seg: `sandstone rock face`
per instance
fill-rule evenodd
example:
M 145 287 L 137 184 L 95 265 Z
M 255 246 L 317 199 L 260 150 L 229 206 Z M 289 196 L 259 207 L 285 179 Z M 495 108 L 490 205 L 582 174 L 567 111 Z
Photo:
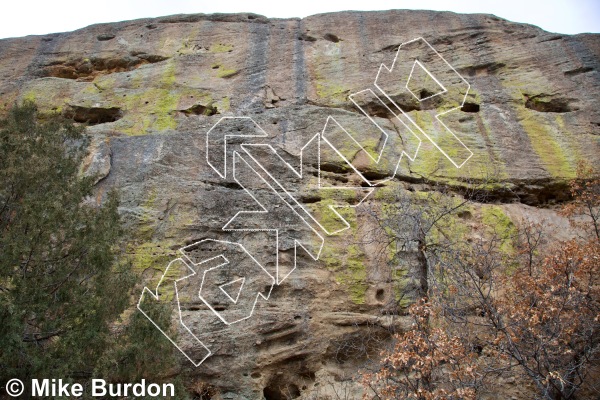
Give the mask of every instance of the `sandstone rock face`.
M 600 165 L 600 36 L 589 34 L 572 36 L 549 33 L 532 26 L 516 24 L 492 16 L 420 11 L 326 13 L 302 19 L 269 19 L 256 15 L 182 15 L 91 26 L 74 32 L 0 40 L 0 92 L 3 109 L 20 100 L 35 99 L 42 112 L 58 112 L 86 124 L 94 138 L 84 170 L 98 177 L 98 202 L 112 186 L 121 190 L 123 217 L 132 230 L 130 250 L 149 287 L 154 289 L 170 261 L 183 256 L 197 273 L 179 286 L 181 316 L 196 338 L 181 330 L 178 340 L 184 351 L 198 362 L 207 354 L 200 341 L 213 353 L 197 368 L 181 356 L 181 370 L 190 380 L 205 381 L 220 388 L 223 398 L 321 398 L 345 390 L 360 399 L 360 388 L 347 380 L 374 356 L 393 330 L 403 329 L 407 321 L 389 316 L 399 296 L 395 272 L 411 267 L 386 265 L 361 238 L 361 229 L 370 223 L 357 206 L 339 212 L 348 219 L 349 229 L 329 235 L 346 227 L 329 205 L 357 205 L 366 193 L 360 189 L 394 176 L 380 185 L 390 190 L 428 190 L 434 182 L 446 184 L 458 195 L 475 183 L 485 182 L 487 204 L 475 204 L 469 224 L 474 230 L 491 210 L 518 224 L 523 217 L 544 222 L 568 238 L 568 224 L 551 206 L 568 198 L 565 184 L 581 160 Z M 374 84 L 381 64 L 391 67 L 400 45 L 421 36 L 471 85 L 456 91 L 462 96 L 457 109 L 438 120 L 437 84 L 429 79 L 444 72 L 415 68 L 412 96 L 394 76 L 382 74 L 380 84 L 390 89 L 386 98 Z M 241 269 L 235 272 L 214 269 L 215 287 L 207 291 L 221 299 L 204 302 L 197 295 L 210 254 L 232 251 Z M 248 310 L 248 297 L 241 296 L 239 311 L 229 304 L 246 284 L 269 299 L 259 298 L 251 318 L 239 320 Z M 242 143 L 272 145 L 253 148 L 255 157 L 276 177 L 276 182 L 260 179 L 266 171 L 256 171 Z M 326 131 L 340 153 L 325 145 L 318 154 L 311 139 Z M 225 120 L 229 125 L 218 125 L 207 151 L 207 133 L 224 117 L 252 117 L 252 120 Z M 262 211 L 257 202 L 268 208 L 268 215 L 248 214 L 223 230 L 239 211 Z M 221 241 L 218 248 L 187 247 L 184 256 L 177 250 L 207 239 Z M 225 242 L 241 243 L 262 267 L 256 267 L 239 248 Z M 380 206 L 376 192 L 363 203 L 372 208 Z M 283 161 L 304 169 L 301 177 L 287 169 Z M 223 178 L 210 163 L 231 169 Z M 373 162 L 389 141 L 385 161 Z M 398 118 L 394 102 L 400 106 L 409 120 Z M 299 215 L 313 215 L 312 230 Z M 317 189 L 319 177 L 333 189 Z M 299 201 L 294 212 L 285 194 Z M 410 121 L 422 128 L 409 135 Z M 229 326 L 214 312 L 226 312 Z M 225 151 L 224 136 L 235 134 Z M 433 62 L 433 55 L 422 58 L 423 66 Z M 461 140 L 450 137 L 442 122 Z

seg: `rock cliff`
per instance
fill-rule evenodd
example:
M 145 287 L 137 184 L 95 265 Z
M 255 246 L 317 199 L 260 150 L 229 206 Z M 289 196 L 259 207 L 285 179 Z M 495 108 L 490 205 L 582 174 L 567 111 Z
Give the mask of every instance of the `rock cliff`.
M 370 224 L 357 207 L 343 209 L 350 229 L 328 235 L 346 226 L 329 205 L 357 205 L 365 191 L 340 188 L 378 186 L 363 205 L 377 208 L 384 199 L 377 190 L 423 192 L 440 184 L 456 197 L 477 186 L 486 194 L 464 220 L 472 230 L 493 216 L 512 225 L 525 218 L 546 222 L 558 237 L 569 237 L 567 220 L 558 215 L 553 205 L 569 199 L 566 184 L 581 159 L 600 166 L 600 35 L 561 35 L 487 15 L 462 15 L 446 12 L 408 11 L 325 13 L 302 19 L 270 19 L 257 15 L 181 15 L 90 26 L 74 32 L 0 40 L 0 108 L 8 107 L 16 101 L 34 99 L 43 113 L 58 112 L 87 125 L 93 139 L 84 171 L 97 176 L 97 202 L 112 187 L 120 189 L 122 201 L 121 212 L 131 231 L 129 250 L 148 287 L 153 289 L 180 248 L 209 239 L 241 243 L 280 285 L 254 280 L 255 290 L 271 296 L 259 301 L 251 318 L 226 326 L 194 294 L 201 282 L 200 274 L 180 288 L 182 318 L 213 354 L 197 368 L 181 356 L 181 375 L 219 387 L 225 398 L 319 398 L 346 390 L 359 399 L 359 386 L 347 381 L 375 355 L 394 329 L 403 329 L 404 319 L 389 316 L 400 297 L 396 278 L 407 265 L 391 266 L 381 261 L 361 238 L 361 227 Z M 443 121 L 461 141 L 454 140 L 436 116 L 436 86 L 421 69 L 422 91 L 415 96 L 397 93 L 384 98 L 374 85 L 381 63 L 391 67 L 399 46 L 422 36 L 471 87 L 457 106 Z M 242 142 L 272 145 L 255 149 L 264 166 L 271 169 L 283 187 L 275 190 L 245 163 L 249 158 L 238 159 L 238 180 L 230 173 L 223 178 L 207 161 L 232 166 L 233 149 L 243 153 Z M 324 149 L 321 160 L 301 156 L 303 147 L 332 120 L 336 120 L 340 154 Z M 263 131 L 248 120 L 215 131 L 222 140 L 227 134 L 263 136 L 230 141 L 226 151 L 222 141 L 207 149 L 207 133 L 223 117 L 250 117 Z M 295 197 L 324 231 L 316 235 L 289 207 L 282 193 Z M 393 179 L 399 152 L 386 162 L 370 162 L 386 146 L 384 138 L 394 137 L 405 154 Z M 232 232 L 221 229 L 240 211 L 261 211 L 256 202 L 268 206 L 268 216 L 254 214 Z M 201 359 L 207 351 L 180 331 L 180 345 L 192 358 Z M 397 104 L 420 129 L 408 136 L 393 104 Z M 296 241 L 318 252 L 320 235 L 324 238 L 318 259 L 299 249 L 295 271 Z M 187 253 L 191 261 L 207 260 L 201 248 L 192 246 Z M 306 165 L 301 178 L 282 167 L 284 160 L 295 166 Z M 317 190 L 317 176 L 338 190 Z M 260 231 L 264 228 L 281 230 L 278 248 L 272 232 Z M 357 152 L 352 135 L 360 135 L 362 149 Z M 243 282 L 237 275 L 218 279 Z M 263 274 L 248 267 L 242 272 Z M 228 249 L 243 258 L 243 251 Z M 338 134 L 343 126 L 348 136 Z

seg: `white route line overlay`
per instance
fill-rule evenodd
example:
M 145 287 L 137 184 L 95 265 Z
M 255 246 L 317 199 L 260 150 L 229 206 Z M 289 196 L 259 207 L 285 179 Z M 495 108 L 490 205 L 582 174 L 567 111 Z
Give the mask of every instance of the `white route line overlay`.
M 421 36 L 410 41 L 402 43 L 399 47 L 393 62 L 389 69 L 385 64 L 381 64 L 376 77 L 374 84 L 387 99 L 394 104 L 411 123 L 447 158 L 456 168 L 460 169 L 474 154 L 460 139 L 439 117 L 462 108 L 467 98 L 470 88 L 470 84 L 458 73 L 454 67 L 449 63 Z M 405 111 L 387 94 L 383 88 L 378 85 L 378 80 L 384 68 L 389 73 L 393 72 L 398 57 L 403 46 L 418 41 L 423 41 L 467 86 L 464 96 L 460 105 L 449 110 L 436 114 L 435 119 L 468 151 L 469 155 L 460 165 L 455 162 Z M 417 60 L 414 61 L 406 88 L 411 94 L 421 101 L 440 95 L 447 92 L 447 89 Z M 408 88 L 408 83 L 413 72 L 416 62 L 430 76 L 434 79 L 437 84 L 445 90 L 425 98 L 421 99 L 414 95 Z
M 264 266 L 257 261 L 246 249 L 242 244 L 229 241 L 209 239 L 205 239 L 185 247 L 180 250 L 190 262 L 192 262 L 183 251 L 183 249 L 205 242 L 210 241 L 217 243 L 224 243 L 238 246 L 254 261 L 271 280 L 272 282 L 269 290 L 266 296 L 259 292 L 256 296 L 251 311 L 247 316 L 231 322 L 227 321 L 219 312 L 215 310 L 208 300 L 203 297 L 202 290 L 205 284 L 206 274 L 209 272 L 230 264 L 229 260 L 222 254 L 202 261 L 199 263 L 194 265 L 198 266 L 218 258 L 222 258 L 224 261 L 220 264 L 208 269 L 203 272 L 202 280 L 198 294 L 199 297 L 205 304 L 224 324 L 229 325 L 242 321 L 251 317 L 253 314 L 260 297 L 261 297 L 265 300 L 268 300 L 272 291 L 276 279 L 266 270 Z M 241 278 L 218 287 L 233 301 L 231 297 L 222 287 L 233 283 L 242 279 L 244 283 L 246 278 Z M 236 305 L 241 291 L 241 287 L 234 302 Z
M 183 256 L 183 258 L 178 258 L 170 262 L 165 270 L 158 283 L 154 293 L 148 287 L 144 287 L 142 294 L 137 304 L 138 309 L 185 357 L 197 367 L 203 363 L 212 353 L 210 349 L 201 341 L 183 321 L 177 283 L 198 274 L 189 264 L 198 267 L 217 258 L 222 258 L 224 262 L 203 272 L 202 282 L 198 293 L 199 297 L 222 322 L 229 326 L 234 323 L 247 319 L 253 315 L 257 303 L 260 297 L 265 300 L 269 299 L 276 279 L 251 255 L 243 245 L 238 243 L 227 241 L 211 239 L 205 239 L 183 247 L 179 251 Z M 192 247 L 205 242 L 210 242 L 230 244 L 235 246 L 239 246 L 263 271 L 272 280 L 272 284 L 266 296 L 258 292 L 249 315 L 245 317 L 232 322 L 226 321 L 212 306 L 207 300 L 202 297 L 201 292 L 205 277 L 207 272 L 229 264 L 229 260 L 222 254 L 203 260 L 197 264 L 192 261 L 183 250 Z M 179 323 L 192 338 L 202 347 L 206 350 L 207 354 L 199 361 L 194 361 L 194 357 L 186 352 L 142 309 L 141 305 L 144 299 L 144 295 L 148 294 L 155 300 L 160 302 L 160 295 L 159 290 L 172 265 L 177 262 L 181 262 L 188 268 L 191 273 L 173 281 L 179 317 Z M 236 304 L 242 289 L 240 288 L 235 301 L 222 287 L 243 279 L 242 287 L 246 278 L 240 278 L 220 286 L 219 288 Z
M 179 350 L 185 357 L 197 367 L 203 363 L 212 353 L 210 349 L 199 339 L 194 334 L 192 331 L 183 321 L 179 299 L 177 284 L 177 282 L 195 275 L 196 273 L 183 259 L 177 258 L 169 263 L 157 285 L 156 290 L 156 294 L 147 287 L 144 287 L 142 294 L 137 304 L 138 310 L 142 312 L 145 317 Z M 189 268 L 192 273 L 174 281 L 175 293 L 175 297 L 177 301 L 179 317 L 179 322 L 181 325 L 197 342 L 201 346 L 208 352 L 200 361 L 194 361 L 193 357 L 184 351 L 168 334 L 163 331 L 159 325 L 155 323 L 153 319 L 141 308 L 145 293 L 149 295 L 156 301 L 160 301 L 159 289 L 163 280 L 164 280 L 172 264 L 177 262 L 181 262 Z
M 442 83 L 438 81 L 436 77 L 432 74 L 429 71 L 419 60 L 415 60 L 411 69 L 411 71 L 406 83 L 405 88 L 420 102 L 429 99 L 447 92 L 447 90 Z M 436 84 L 442 88 L 442 91 L 436 93 L 432 95 L 428 96 L 424 98 L 421 98 L 414 93 L 408 86 L 414 72 L 415 66 L 419 66 L 423 70 L 436 82 Z
M 178 258 L 170 262 L 157 285 L 155 293 L 145 286 L 137 307 L 168 340 L 197 367 L 203 363 L 212 353 L 209 348 L 200 341 L 183 321 L 177 283 L 198 273 L 188 263 L 198 266 L 221 256 L 226 262 L 204 271 L 201 287 L 198 293 L 200 298 L 222 322 L 228 326 L 252 316 L 260 295 L 265 300 L 269 300 L 273 285 L 266 296 L 259 292 L 248 316 L 229 323 L 200 295 L 206 273 L 213 269 L 220 268 L 230 262 L 222 255 L 213 257 L 196 264 L 185 255 L 184 249 L 206 241 L 220 242 L 240 246 L 247 255 L 251 257 L 278 286 L 297 268 L 297 248 L 301 247 L 314 261 L 318 260 L 324 245 L 324 239 L 305 217 L 306 216 L 329 236 L 350 229 L 350 225 L 335 208 L 358 207 L 375 190 L 372 183 L 347 159 L 325 135 L 328 123 L 333 122 L 340 128 L 377 164 L 381 161 L 387 145 L 388 135 L 354 99 L 354 96 L 367 91 L 390 111 L 405 128 L 418 140 L 418 144 L 412 156 L 403 150 L 392 174 L 378 183 L 393 179 L 397 172 L 403 156 L 406 155 L 411 161 L 415 160 L 421 145 L 421 138 L 369 88 L 352 94 L 348 97 L 354 104 L 383 134 L 385 138 L 377 157 L 373 157 L 333 116 L 329 115 L 322 131 L 309 139 L 300 152 L 299 172 L 283 158 L 271 144 L 242 143 L 240 147 L 249 158 L 268 176 L 269 181 L 251 165 L 237 152 L 233 153 L 233 178 L 255 201 L 263 209 L 256 211 L 239 211 L 222 227 L 222 231 L 268 231 L 275 232 L 276 240 L 276 252 L 279 253 L 279 229 L 245 229 L 227 228 L 239 214 L 246 213 L 269 213 L 267 209 L 236 176 L 236 163 L 238 159 L 249 168 L 282 200 L 286 203 L 297 216 L 319 237 L 321 242 L 318 251 L 314 254 L 295 238 L 294 241 L 294 266 L 285 276 L 280 277 L 278 256 L 276 259 L 276 274 L 275 278 L 239 243 L 210 239 L 206 239 L 184 247 L 179 250 L 185 258 Z M 472 156 L 473 152 L 440 120 L 440 116 L 461 108 L 464 104 L 471 86 L 424 38 L 420 37 L 400 45 L 390 69 L 384 64 L 380 65 L 374 84 L 385 97 L 457 168 L 461 168 Z M 419 40 L 423 41 L 467 86 L 461 105 L 435 115 L 439 123 L 457 139 L 470 155 L 459 165 L 400 107 L 390 97 L 377 83 L 379 77 L 384 68 L 389 72 L 393 71 L 402 46 Z M 257 158 L 252 155 L 251 148 L 260 146 L 267 148 L 275 155 L 299 178 L 303 178 L 303 164 L 304 150 L 317 138 L 318 181 L 317 188 L 322 189 L 365 189 L 345 186 L 322 186 L 321 181 L 321 157 L 320 150 L 322 141 L 331 147 L 354 171 L 362 179 L 371 187 L 363 198 L 355 205 L 330 205 L 329 207 L 346 227 L 333 232 L 328 231 L 285 187 Z M 174 262 L 182 262 L 192 273 L 173 281 L 179 314 L 179 324 L 208 352 L 200 361 L 196 361 L 161 329 L 140 306 L 146 293 L 159 302 L 159 289 L 171 266 Z M 230 137 L 252 137 L 267 138 L 268 134 L 250 117 L 223 117 L 206 133 L 206 154 L 207 164 L 222 178 L 227 178 L 227 142 Z M 226 119 L 249 119 L 258 129 L 258 134 L 229 134 L 224 136 L 223 151 L 223 170 L 212 164 L 209 158 L 210 135 L 214 128 Z M 405 87 L 419 102 L 449 92 L 442 83 L 419 61 L 415 60 Z M 443 90 L 421 100 L 414 94 L 408 86 L 416 65 L 422 68 Z M 245 278 L 240 278 L 219 286 L 220 290 L 236 305 L 245 283 Z M 235 299 L 223 288 L 242 280 Z M 296 207 L 300 208 L 303 212 L 298 212 Z
M 242 290 L 245 282 L 245 278 L 239 278 L 219 286 L 219 289 L 236 305 Z M 233 285 L 240 281 L 242 281 L 241 282 L 234 300 L 234 298 L 231 295 L 224 287 L 229 287 L 227 286 Z
M 318 261 L 324 245 L 324 237 L 310 225 L 303 216 L 298 213 L 272 185 L 249 164 L 238 152 L 234 152 L 233 175 L 234 179 L 243 189 L 263 210 L 251 211 L 238 211 L 222 228 L 223 231 L 238 231 L 255 232 L 260 231 L 271 232 L 275 232 L 276 240 L 276 245 L 275 249 L 276 253 L 276 280 L 278 286 L 296 269 L 297 263 L 297 247 L 302 247 L 313 260 Z M 300 217 L 305 224 L 313 231 L 315 235 L 319 237 L 320 245 L 315 255 L 306 247 L 296 239 L 294 239 L 294 261 L 293 268 L 283 277 L 281 277 L 279 262 L 279 229 L 268 228 L 260 229 L 228 228 L 228 227 L 239 215 L 246 214 L 265 214 L 270 211 L 261 203 L 260 203 L 247 187 L 239 180 L 236 174 L 236 160 L 240 160 L 262 180 L 296 215 Z M 258 166 L 263 166 L 257 162 Z

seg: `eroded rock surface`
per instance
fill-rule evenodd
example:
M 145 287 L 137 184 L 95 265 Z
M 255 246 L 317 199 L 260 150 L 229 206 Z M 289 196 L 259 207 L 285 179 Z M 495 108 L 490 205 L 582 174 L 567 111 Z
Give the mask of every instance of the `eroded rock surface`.
M 42 112 L 58 112 L 86 124 L 94 140 L 85 169 L 98 177 L 98 201 L 110 187 L 122 191 L 122 214 L 134 233 L 130 246 L 137 267 L 152 288 L 180 247 L 208 238 L 244 243 L 275 277 L 274 238 L 265 232 L 225 232 L 221 229 L 238 211 L 256 209 L 256 204 L 231 176 L 222 179 L 207 163 L 206 132 L 224 116 L 250 116 L 268 135 L 256 142 L 269 143 L 291 163 L 298 162 L 301 149 L 333 116 L 343 127 L 361 134 L 373 128 L 373 121 L 393 135 L 403 135 L 388 105 L 365 95 L 358 104 L 373 120 L 366 118 L 347 96 L 372 88 L 381 63 L 391 66 L 399 45 L 419 36 L 425 39 L 472 85 L 463 107 L 444 120 L 474 155 L 458 170 L 425 136 L 414 162 L 403 162 L 395 179 L 382 184 L 393 190 L 428 190 L 434 182 L 444 182 L 459 196 L 472 184 L 485 183 L 485 203 L 475 205 L 466 223 L 475 230 L 491 210 L 518 224 L 521 219 L 548 220 L 564 238 L 569 236 L 567 223 L 552 206 L 567 199 L 566 181 L 573 177 L 579 160 L 600 166 L 600 36 L 591 34 L 573 36 L 550 33 L 532 26 L 516 24 L 492 16 L 420 11 L 326 13 L 302 19 L 271 19 L 251 14 L 221 15 L 182 15 L 91 26 L 74 32 L 0 40 L 0 92 L 3 108 L 23 99 L 36 100 Z M 406 320 L 389 316 L 399 295 L 394 280 L 395 270 L 409 267 L 385 265 L 361 239 L 361 228 L 370 222 L 357 211 L 348 213 L 352 229 L 326 238 L 322 255 L 318 262 L 301 252 L 297 267 L 281 285 L 275 285 L 268 301 L 259 302 L 254 317 L 224 329 L 203 302 L 190 298 L 181 312 L 215 354 L 195 369 L 182 356 L 181 369 L 190 379 L 207 382 L 220 388 L 225 398 L 272 399 L 333 395 L 333 390 L 349 390 L 359 399 L 358 386 L 346 381 L 377 352 L 394 329 L 404 329 Z M 323 210 L 333 199 L 313 189 L 319 165 L 308 163 L 303 180 L 286 174 L 281 180 L 324 221 Z M 434 117 L 436 105 L 401 95 L 393 98 L 413 120 L 433 135 L 444 130 Z M 333 156 L 320 165 L 324 180 L 333 186 L 362 186 L 361 178 L 338 157 Z M 391 175 L 394 163 L 372 164 L 364 151 L 350 160 L 370 181 Z M 258 186 L 255 191 L 274 207 L 287 207 L 276 194 Z M 282 231 L 303 237 L 292 221 L 279 220 Z M 293 260 L 293 243 L 279 248 L 281 262 Z M 380 133 L 364 146 L 375 153 L 382 147 Z M 448 154 L 458 154 L 462 150 L 447 142 Z M 421 91 L 421 98 L 430 95 L 433 88 Z M 367 203 L 378 207 L 376 194 Z M 193 353 L 194 343 L 182 344 Z

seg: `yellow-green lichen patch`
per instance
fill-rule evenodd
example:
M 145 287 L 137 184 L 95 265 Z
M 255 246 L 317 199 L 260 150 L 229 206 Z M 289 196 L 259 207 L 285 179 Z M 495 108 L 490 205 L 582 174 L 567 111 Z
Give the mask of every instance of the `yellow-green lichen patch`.
M 140 205 L 141 213 L 138 218 L 138 222 L 136 228 L 133 232 L 132 239 L 127 248 L 127 252 L 130 258 L 134 270 L 143 275 L 147 286 L 153 291 L 166 270 L 167 272 L 167 278 L 169 278 L 169 274 L 177 275 L 175 269 L 167 271 L 167 267 L 170 261 L 177 257 L 176 252 L 177 244 L 171 240 L 160 240 L 156 238 L 156 231 L 159 212 L 156 211 L 158 196 L 156 189 L 150 189 L 146 194 L 146 198 Z M 172 285 L 165 285 L 163 294 L 172 295 Z M 180 276 L 175 276 L 172 278 L 177 278 Z
M 465 100 L 465 103 L 470 103 L 481 104 L 482 102 L 481 96 L 480 94 L 477 90 L 470 86 L 467 96 Z
M 416 160 L 412 165 L 412 169 L 417 173 L 427 176 L 431 176 L 439 172 L 440 169 L 444 168 L 444 161 L 443 156 L 425 136 L 414 127 L 412 127 L 413 131 L 420 137 L 422 141 L 418 156 Z M 434 127 L 433 120 L 433 116 L 427 112 L 411 112 L 410 115 L 417 125 L 431 137 L 435 138 L 432 131 Z
M 134 270 L 140 273 L 143 273 L 149 270 L 154 270 L 154 272 L 158 272 L 162 275 L 171 259 L 175 256 L 175 252 L 169 248 L 167 244 L 159 242 L 145 242 L 145 243 L 130 246 L 130 253 L 132 256 L 132 262 Z
M 325 47 L 314 50 L 316 51 L 314 62 L 315 67 L 314 72 L 314 77 L 316 93 L 317 97 L 326 101 L 331 104 L 339 104 L 346 103 L 351 90 L 342 79 L 344 70 L 343 61 L 341 55 L 341 48 L 339 43 L 327 43 Z
M 435 191 L 420 191 L 400 193 L 397 188 L 388 188 L 379 196 L 381 219 L 395 221 L 406 217 L 402 214 L 416 216 L 427 229 L 425 233 L 427 242 L 434 246 L 444 243 L 457 244 L 463 242 L 469 232 L 469 228 L 459 216 L 460 212 L 473 212 L 472 206 L 465 202 L 464 198 L 457 196 L 451 196 Z M 402 223 L 392 223 L 388 225 L 399 228 L 403 227 Z M 388 235 L 393 236 L 403 233 L 389 231 Z M 408 224 L 415 222 L 407 222 L 406 229 L 410 229 Z
M 499 250 L 507 255 L 514 254 L 514 241 L 517 234 L 517 230 L 514 224 L 508 215 L 505 214 L 501 206 L 493 205 L 484 205 L 481 210 L 481 221 L 485 227 L 488 235 L 489 235 L 500 241 Z
M 146 199 L 140 206 L 143 213 L 139 216 L 138 221 L 138 225 L 136 235 L 136 239 L 143 241 L 150 241 L 154 233 L 156 226 L 156 216 L 153 211 L 154 211 L 154 206 L 157 198 L 157 194 L 156 190 L 151 190 L 147 195 Z
M 376 200 L 378 200 L 383 203 L 393 201 L 398 194 L 399 190 L 403 190 L 401 184 L 395 181 L 390 181 L 384 186 L 376 188 L 372 196 Z
M 409 306 L 413 302 L 406 294 L 406 288 L 411 281 L 411 279 L 408 275 L 408 269 L 404 268 L 397 267 L 392 269 L 392 279 L 394 292 L 394 296 L 397 303 L 399 307 L 405 308 Z
M 154 122 L 154 126 L 158 131 L 162 131 L 176 128 L 177 124 L 174 119 L 172 114 L 178 102 L 178 98 L 173 95 L 169 95 L 165 94 L 158 99 L 155 104 L 156 106 L 156 112 Z
M 72 80 L 49 77 L 32 80 L 24 84 L 17 101 L 22 101 L 27 100 L 35 102 L 41 114 L 60 113 L 67 104 L 72 101 L 74 95 L 78 92 L 83 90 L 92 84 L 85 82 L 77 82 Z
M 327 268 L 334 273 L 335 280 L 346 288 L 352 301 L 356 304 L 364 304 L 367 287 L 366 279 L 367 277 L 366 267 L 364 263 L 365 255 L 357 244 L 346 245 L 343 249 L 331 244 L 324 247 L 321 257 Z
M 466 138 L 454 129 L 455 127 L 450 124 L 453 133 L 461 140 L 463 144 L 437 120 L 433 112 L 425 111 L 409 112 L 411 119 L 430 137 L 431 141 L 416 129 L 412 129 L 423 139 L 415 161 L 410 161 L 405 157 L 400 170 L 402 174 L 424 177 L 453 186 L 464 187 L 474 187 L 490 190 L 506 186 L 505 180 L 507 176 L 502 159 L 491 157 L 486 144 L 482 138 Z M 476 135 L 479 126 L 474 121 L 461 129 L 468 129 L 469 135 Z M 446 154 L 445 156 L 432 142 L 433 140 Z M 458 169 L 449 159 L 462 166 Z M 461 117 L 457 117 L 455 123 Z
M 355 131 L 352 127 L 346 125 L 344 128 L 350 136 L 359 142 L 365 152 L 371 157 L 375 159 L 379 157 L 380 150 L 379 148 L 380 138 L 368 137 Z M 380 160 L 382 163 L 388 160 Z M 349 137 L 347 140 L 351 140 Z M 380 164 L 379 167 L 383 167 Z
M 214 104 L 217 108 L 217 110 L 221 113 L 229 111 L 231 107 L 230 102 L 230 98 L 226 96 L 219 100 L 214 103 Z
M 437 211 L 437 215 L 434 215 L 434 219 L 445 210 L 457 207 L 455 212 L 437 221 L 434 227 L 431 231 L 429 241 L 435 244 L 442 244 L 442 246 L 446 243 L 452 246 L 460 247 L 465 241 L 471 229 L 465 224 L 465 221 L 458 216 L 459 212 L 467 212 L 472 214 L 472 208 L 467 205 L 460 207 L 461 199 L 451 199 L 445 204 L 444 208 Z
M 146 282 L 146 286 L 154 290 L 165 273 L 166 272 L 166 280 L 179 278 L 180 272 L 174 269 L 167 270 L 168 265 L 172 259 L 176 258 L 176 252 L 170 248 L 173 244 L 169 242 L 151 242 L 142 243 L 138 245 L 130 244 L 128 250 L 134 271 L 144 275 Z M 162 290 L 160 295 L 165 295 L 164 300 L 169 300 L 174 294 L 174 289 L 173 285 L 161 285 Z
M 118 127 L 121 131 L 130 135 L 143 135 L 155 131 L 163 131 L 169 129 L 175 129 L 177 125 L 172 114 L 177 107 L 179 97 L 171 91 L 166 89 L 151 88 L 146 90 L 133 92 L 129 92 L 122 102 L 124 109 L 129 114 L 122 120 L 118 121 Z
M 239 71 L 233 68 L 228 68 L 221 65 L 220 65 L 218 70 L 217 71 L 217 75 L 219 78 L 223 78 L 225 79 L 230 78 L 238 74 Z
M 181 46 L 177 49 L 176 53 L 180 55 L 184 55 L 195 54 L 196 50 L 189 38 L 184 38 L 181 42 Z
M 324 263 L 327 269 L 332 272 L 337 283 L 343 286 L 348 293 L 351 301 L 357 304 L 363 304 L 365 300 L 365 294 L 367 290 L 367 272 L 365 262 L 366 256 L 359 244 L 359 240 L 356 228 L 357 222 L 356 209 L 352 207 L 336 208 L 336 210 L 349 224 L 351 228 L 334 235 L 326 235 L 325 242 L 320 258 Z M 321 200 L 315 204 L 319 206 L 313 214 L 328 231 L 333 231 L 337 228 L 341 227 L 345 228 L 338 216 L 331 210 L 330 206 L 335 205 L 356 204 L 356 199 L 362 195 L 350 190 L 318 190 Z
M 440 249 L 451 248 L 458 250 L 471 233 L 471 228 L 465 221 L 467 215 L 471 216 L 475 210 L 459 196 L 452 196 L 434 191 L 420 191 L 410 192 L 402 189 L 400 183 L 390 182 L 388 187 L 377 189 L 382 191 L 377 194 L 377 217 L 380 225 L 377 242 L 386 246 L 386 255 L 381 251 L 381 258 L 386 257 L 385 262 L 390 265 L 392 278 L 397 300 L 401 306 L 407 306 L 413 298 L 406 297 L 405 288 L 412 280 L 407 274 L 411 267 L 411 257 L 407 257 L 407 252 L 414 255 L 418 249 L 416 245 L 416 234 L 411 234 L 417 226 L 423 229 L 425 243 L 429 251 L 437 252 L 443 262 L 444 257 L 454 257 L 456 253 L 447 253 Z
M 332 199 L 324 199 L 315 204 L 319 207 L 312 205 L 313 213 L 320 224 L 324 228 L 328 234 L 336 234 L 336 232 L 345 231 L 351 223 L 350 221 L 355 222 L 356 216 L 353 208 L 344 207 L 344 208 L 337 207 L 340 203 Z M 343 220 L 347 221 L 346 225 Z
M 232 44 L 213 43 L 209 48 L 209 52 L 212 53 L 224 53 L 233 51 L 234 47 Z
M 422 137 L 423 141 L 417 160 L 413 163 L 414 167 L 414 171 L 425 176 L 442 176 L 450 178 L 454 178 L 462 176 L 462 171 L 456 167 L 450 160 L 460 166 L 470 155 L 469 150 L 449 131 L 435 119 L 434 113 L 427 111 L 418 111 L 411 113 L 411 115 L 416 124 L 429 136 L 429 139 L 419 132 L 417 134 Z
M 319 201 L 313 203 L 305 204 L 305 206 L 318 222 L 325 230 L 328 235 L 341 235 L 346 234 L 348 229 L 355 229 L 356 225 L 356 209 L 350 206 L 357 203 L 360 198 L 366 194 L 358 193 L 352 189 L 337 189 L 322 189 L 314 191 L 314 195 L 319 197 Z
M 103 75 L 99 76 L 93 81 L 93 85 L 101 92 L 114 90 L 115 86 L 116 88 L 117 80 L 115 76 L 114 77 L 115 73 L 110 75 Z
M 89 96 L 96 97 L 101 93 L 101 91 L 97 85 L 93 83 L 84 88 L 80 93 L 81 94 L 85 95 L 85 97 Z
M 347 97 L 350 93 L 350 89 L 343 85 L 333 82 L 327 81 L 323 79 L 318 79 L 316 82 L 316 89 L 318 97 L 326 99 L 335 104 L 338 104 L 347 101 Z
M 346 268 L 340 274 L 338 278 L 340 283 L 347 285 L 351 300 L 357 304 L 365 304 L 365 295 L 367 288 L 366 277 L 367 279 L 366 267 L 364 263 L 365 255 L 361 252 L 353 249 L 352 245 L 348 249 L 349 255 L 348 255 Z
M 37 98 L 35 91 L 31 90 L 29 90 L 22 95 L 22 99 L 23 101 L 36 102 Z
M 554 121 L 550 121 L 548 117 L 539 113 L 522 108 L 518 110 L 518 114 L 520 123 L 528 137 L 532 147 L 539 158 L 544 167 L 552 176 L 562 178 L 570 178 L 575 177 L 576 165 L 575 156 L 570 148 L 569 135 L 567 131 L 563 129 Z
M 124 132 L 130 135 L 141 135 L 156 131 L 174 130 L 177 126 L 177 122 L 174 118 L 174 112 L 176 111 L 182 92 L 176 88 L 176 64 L 174 60 L 169 60 L 163 67 L 159 81 L 151 88 L 140 90 L 127 91 L 124 97 L 116 96 L 122 101 L 125 111 L 129 111 L 128 116 L 118 123 L 118 127 Z
M 164 66 L 160 81 L 160 86 L 170 89 L 176 82 L 176 63 L 174 59 L 170 59 Z
M 123 109 L 123 117 L 112 123 L 112 129 L 131 135 L 142 135 L 173 130 L 177 129 L 178 121 L 186 114 L 196 114 L 205 107 L 207 116 L 215 112 L 221 113 L 230 110 L 230 98 L 224 97 L 215 101 L 210 93 L 195 87 L 188 86 L 189 81 L 181 82 L 182 78 L 178 77 L 178 64 L 175 58 L 151 68 L 133 71 L 129 75 L 120 74 L 119 81 L 107 86 L 105 81 L 101 80 L 94 82 L 99 89 L 99 99 L 110 99 L 110 105 Z M 146 82 L 146 84 L 137 84 L 141 82 Z

